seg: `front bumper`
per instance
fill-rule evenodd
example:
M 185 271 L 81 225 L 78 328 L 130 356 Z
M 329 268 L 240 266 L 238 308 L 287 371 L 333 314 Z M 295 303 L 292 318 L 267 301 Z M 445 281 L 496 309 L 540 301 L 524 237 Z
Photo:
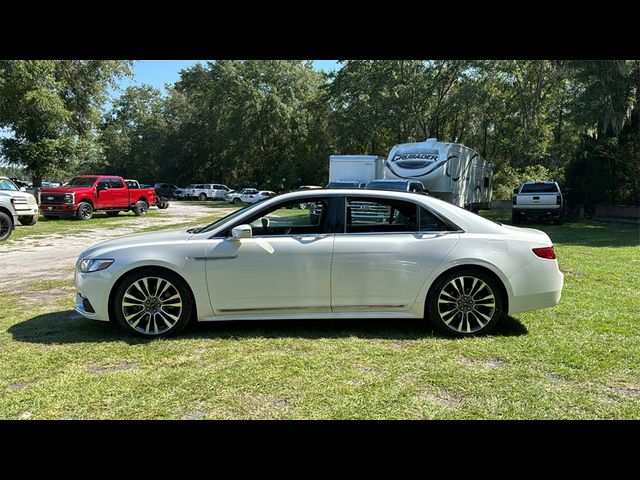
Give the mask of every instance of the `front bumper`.
M 39 206 L 42 214 L 48 215 L 71 216 L 75 214 L 77 207 L 75 204 L 44 204 L 44 203 Z
M 38 214 L 38 208 L 36 205 L 32 206 L 31 205 L 27 208 L 16 209 L 16 214 L 17 212 L 18 217 L 27 216 L 37 216 Z
M 108 302 L 110 293 L 115 280 L 114 276 L 106 269 L 101 271 L 86 273 L 75 272 L 74 281 L 77 292 L 76 299 L 75 310 L 86 318 L 103 321 L 109 321 Z

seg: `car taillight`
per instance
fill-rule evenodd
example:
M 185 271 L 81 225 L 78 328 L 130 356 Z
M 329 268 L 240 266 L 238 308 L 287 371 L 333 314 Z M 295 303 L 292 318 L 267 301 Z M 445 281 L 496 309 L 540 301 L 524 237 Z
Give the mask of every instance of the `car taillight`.
M 561 201 L 561 199 L 560 195 L 557 195 L 556 200 L 556 204 L 559 205 L 560 205 Z
M 532 250 L 534 254 L 541 258 L 550 259 L 556 259 L 555 251 L 553 246 L 551 246 L 547 247 L 533 248 Z

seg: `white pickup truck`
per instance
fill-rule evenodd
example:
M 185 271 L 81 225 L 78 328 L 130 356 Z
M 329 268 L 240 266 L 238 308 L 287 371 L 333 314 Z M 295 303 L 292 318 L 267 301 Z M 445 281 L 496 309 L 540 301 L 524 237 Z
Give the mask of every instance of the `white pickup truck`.
M 540 181 L 538 182 L 526 182 L 518 188 L 514 189 L 514 193 L 512 209 L 512 223 L 515 224 L 528 220 L 546 220 L 560 224 L 562 219 L 563 205 L 563 198 L 561 190 L 556 181 Z

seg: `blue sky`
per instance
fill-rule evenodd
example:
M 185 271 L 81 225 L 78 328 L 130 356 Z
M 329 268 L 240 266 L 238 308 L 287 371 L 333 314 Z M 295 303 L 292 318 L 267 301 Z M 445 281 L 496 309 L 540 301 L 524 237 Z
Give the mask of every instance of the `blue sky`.
M 197 63 L 202 63 L 206 61 L 202 60 L 141 60 L 134 62 L 133 68 L 134 74 L 134 78 L 125 78 L 120 81 L 120 87 L 123 89 L 128 86 L 135 85 L 149 84 L 165 92 L 165 84 L 172 84 L 178 80 L 180 70 L 188 68 Z M 313 60 L 315 68 L 322 71 L 329 72 L 334 71 L 340 67 L 336 60 Z M 120 93 L 113 89 L 111 92 L 112 97 L 118 97 Z

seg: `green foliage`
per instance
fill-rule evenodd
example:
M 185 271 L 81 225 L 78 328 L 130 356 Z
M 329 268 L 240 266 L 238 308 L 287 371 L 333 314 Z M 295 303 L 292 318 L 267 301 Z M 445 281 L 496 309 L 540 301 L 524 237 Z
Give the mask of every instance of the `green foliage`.
M 521 171 L 516 169 L 508 164 L 499 164 L 495 170 L 494 175 L 494 185 L 492 198 L 495 200 L 507 200 L 512 198 L 514 194 L 513 190 L 518 187 L 523 183 L 529 181 L 541 181 L 556 180 L 562 187 L 564 180 L 562 170 L 550 170 L 546 167 L 540 164 L 527 166 Z
M 309 61 L 235 61 L 225 60 L 196 65 L 181 72 L 180 80 L 168 88 L 168 96 L 148 86 L 128 88 L 96 127 L 107 84 L 128 71 L 128 62 L 71 61 L 0 61 L 0 127 L 7 127 L 14 135 L 1 140 L 2 153 L 13 165 L 23 165 L 38 176 L 82 172 L 108 172 L 136 178 L 144 182 L 169 181 L 173 183 L 220 182 L 238 189 L 247 185 L 281 191 L 303 184 L 326 184 L 329 154 L 386 154 L 394 144 L 434 138 L 466 144 L 496 165 L 494 198 L 510 198 L 513 187 L 532 175 L 564 181 L 577 191 L 572 200 L 586 203 L 611 202 L 640 204 L 640 111 L 640 61 L 495 60 L 491 61 L 434 60 L 344 61 L 340 70 L 330 75 L 314 71 Z
M 115 77 L 130 73 L 128 61 L 80 61 L 76 60 L 12 61 L 0 61 L 0 127 L 10 130 L 13 135 L 0 139 L 0 151 L 8 163 L 25 166 L 38 183 L 44 176 L 58 176 L 68 172 L 73 172 L 93 149 L 91 144 L 95 137 L 92 132 L 105 99 L 108 86 L 113 83 Z

